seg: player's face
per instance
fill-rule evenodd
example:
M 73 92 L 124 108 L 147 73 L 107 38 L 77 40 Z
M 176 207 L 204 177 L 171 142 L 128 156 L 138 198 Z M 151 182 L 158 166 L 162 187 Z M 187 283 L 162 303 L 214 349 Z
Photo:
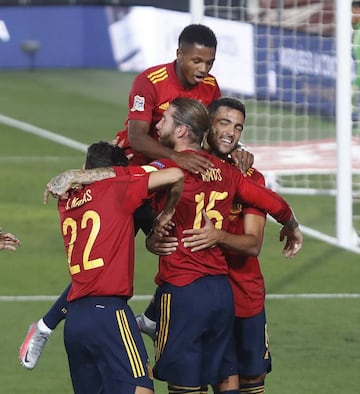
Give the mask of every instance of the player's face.
M 159 137 L 159 143 L 162 145 L 173 149 L 175 144 L 173 139 L 175 128 L 174 122 L 173 115 L 175 108 L 170 105 L 167 110 L 165 110 L 161 119 L 156 125 L 157 132 Z
M 196 44 L 192 45 L 185 45 L 180 49 L 177 50 L 177 60 L 176 73 L 182 84 L 186 89 L 197 85 L 207 76 L 211 69 L 215 60 L 215 56 L 216 52 L 215 48 L 211 48 Z
M 208 137 L 208 143 L 215 154 L 221 157 L 225 157 L 236 148 L 242 133 L 245 119 L 241 111 L 227 107 L 219 107 L 212 120 L 212 127 Z

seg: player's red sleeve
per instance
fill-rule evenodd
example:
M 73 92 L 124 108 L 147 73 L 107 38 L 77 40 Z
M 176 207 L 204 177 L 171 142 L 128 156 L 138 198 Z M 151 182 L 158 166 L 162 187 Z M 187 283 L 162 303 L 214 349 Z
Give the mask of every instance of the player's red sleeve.
M 214 96 L 213 100 L 216 100 L 221 97 L 221 92 L 218 84 L 216 80 L 216 87 Z
M 265 186 L 265 179 L 262 173 L 255 169 L 255 168 L 252 167 L 248 169 L 247 176 L 250 179 L 254 182 L 260 185 Z M 250 205 L 244 204 L 243 205 L 242 210 L 244 215 L 247 214 L 252 214 L 264 217 L 266 216 L 266 212 L 255 207 Z
M 292 217 L 292 211 L 289 205 L 281 196 L 269 189 L 260 185 L 245 177 L 236 169 L 236 174 L 238 178 L 237 189 L 238 196 L 243 202 L 256 207 L 267 212 L 277 221 L 282 224 L 284 224 Z
M 147 77 L 146 73 L 141 73 L 136 77 L 134 81 L 129 95 L 128 106 L 129 110 L 127 120 L 141 120 L 146 122 L 151 123 L 153 119 L 153 111 L 155 106 L 156 98 L 156 92 L 153 85 Z
M 131 174 L 129 175 L 142 175 L 147 173 L 149 171 L 147 171 L 141 166 L 116 166 L 112 167 L 117 177 Z

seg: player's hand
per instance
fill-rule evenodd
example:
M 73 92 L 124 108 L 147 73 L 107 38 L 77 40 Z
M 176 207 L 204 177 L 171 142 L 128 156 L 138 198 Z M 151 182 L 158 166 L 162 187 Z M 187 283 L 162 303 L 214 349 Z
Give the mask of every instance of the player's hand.
M 178 165 L 180 167 L 191 172 L 196 174 L 200 173 L 204 173 L 213 167 L 213 163 L 204 157 L 200 155 L 193 153 L 185 152 L 187 153 L 173 152 L 171 159 L 175 161 Z
M 0 250 L 4 249 L 5 250 L 10 250 L 15 251 L 20 244 L 20 240 L 15 237 L 16 236 L 11 233 L 6 233 L 0 230 Z
M 160 256 L 163 255 L 169 255 L 173 253 L 176 249 L 178 245 L 178 242 L 176 237 L 165 236 L 160 238 L 158 237 L 153 233 L 151 233 L 146 239 L 146 248 L 151 252 L 155 254 Z
M 72 174 L 72 170 L 68 170 L 70 171 L 66 171 L 51 179 L 47 184 L 43 194 L 43 204 L 47 204 L 50 193 L 54 198 L 64 199 L 68 197 L 68 191 L 71 189 L 83 187 L 78 184 L 74 184 L 71 174 Z
M 244 176 L 246 176 L 246 173 L 249 168 L 253 166 L 254 160 L 254 155 L 250 152 L 238 146 L 231 154 L 236 166 L 238 167 Z
M 286 237 L 286 242 L 284 247 L 283 249 L 283 253 L 287 258 L 291 258 L 295 257 L 297 253 L 301 250 L 303 242 L 303 236 L 298 225 L 297 227 L 293 229 L 289 229 L 287 226 L 283 226 L 281 230 L 280 231 L 280 239 L 281 243 Z
M 172 217 L 175 212 L 175 210 L 171 211 L 173 212 L 166 212 L 162 211 L 155 219 L 153 225 L 152 232 L 159 238 L 169 236 L 171 231 L 175 225 L 175 223 L 171 221 Z
M 112 144 L 117 145 L 121 148 L 125 148 L 129 147 L 129 143 L 128 136 L 127 132 L 124 130 L 120 131 L 119 131 L 115 137 L 111 142 Z
M 191 248 L 191 252 L 202 250 L 206 248 L 214 247 L 218 242 L 218 237 L 219 233 L 212 222 L 208 217 L 205 211 L 206 210 L 202 210 L 202 215 L 205 221 L 205 225 L 199 229 L 188 229 L 183 231 L 183 235 L 189 235 L 181 239 L 185 248 Z
M 111 144 L 116 145 L 118 145 L 120 148 L 125 149 L 124 147 L 127 140 L 128 139 L 122 138 L 122 137 L 118 135 L 111 141 Z M 130 153 L 126 154 L 126 156 L 129 161 L 132 159 L 133 159 L 134 155 L 133 153 Z

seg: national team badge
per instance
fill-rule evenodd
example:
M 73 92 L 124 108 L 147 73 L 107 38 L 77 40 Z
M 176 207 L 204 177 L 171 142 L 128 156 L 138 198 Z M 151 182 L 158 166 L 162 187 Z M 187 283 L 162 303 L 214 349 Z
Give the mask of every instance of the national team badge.
M 144 111 L 145 99 L 144 97 L 137 95 L 135 95 L 133 105 L 131 109 L 129 110 L 132 112 L 138 111 L 142 112 Z

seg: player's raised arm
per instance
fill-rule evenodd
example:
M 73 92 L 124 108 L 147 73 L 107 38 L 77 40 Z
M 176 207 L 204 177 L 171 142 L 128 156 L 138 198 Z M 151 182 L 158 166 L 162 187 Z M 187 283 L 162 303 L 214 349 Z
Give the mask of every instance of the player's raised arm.
M 173 167 L 175 168 L 169 168 L 157 171 L 151 173 L 149 179 L 149 190 L 155 190 L 158 188 L 166 185 L 169 186 L 166 203 L 162 211 L 158 216 L 155 221 L 153 231 L 160 235 L 168 234 L 164 228 L 170 221 L 175 211 L 175 208 L 180 199 L 183 190 L 184 184 L 184 175 L 183 171 L 179 168 Z
M 49 194 L 56 198 L 60 198 L 66 196 L 67 192 L 78 185 L 84 185 L 93 183 L 93 182 L 109 178 L 115 177 L 115 172 L 110 166 L 105 168 L 98 168 L 86 170 L 82 169 L 75 169 L 66 171 L 58 175 L 53 178 L 48 182 L 44 191 L 43 201 L 45 205 L 48 200 Z

